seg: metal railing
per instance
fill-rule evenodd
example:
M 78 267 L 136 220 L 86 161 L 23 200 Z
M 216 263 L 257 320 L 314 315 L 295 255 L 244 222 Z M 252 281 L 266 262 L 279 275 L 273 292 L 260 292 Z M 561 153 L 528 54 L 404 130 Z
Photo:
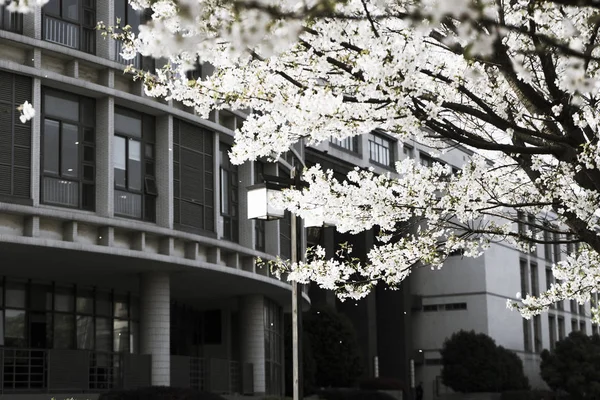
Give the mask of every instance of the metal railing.
M 122 64 L 127 65 L 133 65 L 133 67 L 137 69 L 142 69 L 154 73 L 154 68 L 155 66 L 154 59 L 150 57 L 145 57 L 138 53 L 133 59 L 126 60 L 128 59 L 123 58 L 121 54 L 123 50 L 123 43 L 120 41 L 116 41 L 115 52 L 115 61 Z
M 95 29 L 82 27 L 81 25 L 45 15 L 43 17 L 43 24 L 44 40 L 80 50 L 91 54 L 95 53 Z
M 47 387 L 47 366 L 46 351 L 34 349 L 2 349 L 1 353 L 2 373 L 2 387 L 3 391 L 40 390 Z
M 252 364 L 225 359 L 215 358 L 207 358 L 176 356 L 172 356 L 171 360 L 172 376 L 171 383 L 176 382 L 177 386 L 184 387 L 189 387 L 203 391 L 225 394 L 253 394 L 253 371 Z M 185 374 L 189 374 L 189 379 L 183 379 Z
M 10 31 L 21 34 L 23 30 L 23 13 L 14 13 L 7 10 L 5 6 L 0 6 L 0 30 Z

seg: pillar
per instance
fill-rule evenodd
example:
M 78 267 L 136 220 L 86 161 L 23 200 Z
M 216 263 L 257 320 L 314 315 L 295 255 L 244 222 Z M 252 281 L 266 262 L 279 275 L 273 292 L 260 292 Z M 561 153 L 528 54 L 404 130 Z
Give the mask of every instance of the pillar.
M 148 272 L 141 275 L 141 297 L 140 301 L 141 317 L 141 353 L 151 355 L 151 385 L 156 386 L 170 386 L 170 279 L 167 272 Z
M 240 349 L 242 363 L 249 363 L 253 364 L 253 376 L 254 390 L 255 394 L 265 393 L 266 389 L 265 372 L 265 347 L 264 306 L 264 299 L 262 295 L 249 295 L 240 298 L 240 327 L 241 337 Z

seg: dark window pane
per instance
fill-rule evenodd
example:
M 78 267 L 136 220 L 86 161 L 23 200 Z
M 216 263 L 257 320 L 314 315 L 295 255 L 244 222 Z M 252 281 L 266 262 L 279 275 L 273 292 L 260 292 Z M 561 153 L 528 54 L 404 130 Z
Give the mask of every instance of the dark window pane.
M 94 130 L 93 128 L 85 128 L 84 131 L 84 140 L 85 142 L 94 143 L 95 139 L 95 135 Z
M 146 144 L 145 147 L 145 157 L 149 159 L 153 159 L 154 157 L 154 146 L 151 144 Z
M 54 316 L 53 343 L 53 348 L 60 349 L 69 349 L 73 348 L 75 328 L 74 323 L 74 315 L 70 314 L 65 314 L 55 313 Z
M 130 112 L 123 110 L 115 110 L 114 120 L 115 126 L 115 133 L 119 133 L 127 135 L 141 138 L 142 134 L 142 124 L 141 117 L 135 115 L 135 113 Z
M 115 0 L 114 5 L 115 18 L 115 22 L 119 21 L 120 26 L 124 26 L 126 22 L 126 13 L 127 1 L 125 0 Z
M 128 16 L 127 24 L 131 26 L 132 28 L 132 32 L 137 33 L 135 34 L 139 33 L 139 25 L 141 24 L 141 20 L 140 15 L 141 17 L 141 11 L 137 11 L 133 10 L 128 4 L 128 11 L 127 18 Z
M 110 293 L 104 292 L 96 292 L 96 315 L 103 315 L 110 316 L 112 311 L 111 303 L 112 304 Z
M 95 207 L 95 188 L 93 184 L 83 184 L 82 187 L 82 208 L 86 210 L 90 210 L 93 211 Z
M 96 350 L 106 352 L 112 352 L 112 343 L 111 336 L 113 328 L 112 325 L 112 320 L 107 318 L 96 318 Z
M 225 215 L 229 215 L 230 207 L 230 186 L 229 175 L 227 171 L 221 169 L 221 213 Z
M 129 140 L 128 169 L 128 185 L 129 189 L 138 191 L 142 189 L 141 164 L 141 142 L 134 140 Z
M 204 312 L 204 332 L 205 344 L 221 344 L 221 310 L 212 310 Z
M 73 121 L 79 121 L 79 105 L 76 98 L 66 95 L 60 95 L 60 96 L 47 93 L 44 98 L 45 114 L 51 116 L 62 118 Z
M 30 303 L 29 307 L 33 310 L 38 311 L 44 311 L 52 309 L 52 291 L 50 286 L 41 285 L 33 284 L 30 288 Z
M 63 18 L 67 18 L 73 20 L 78 20 L 78 1 L 80 0 L 62 0 L 62 14 Z
M 76 305 L 76 309 L 77 313 L 88 314 L 93 314 L 93 301 L 94 299 L 92 290 L 82 290 L 78 289 L 77 294 Z
M 116 296 L 115 294 L 114 307 L 114 316 L 120 318 L 128 318 L 128 303 L 127 296 Z
M 44 172 L 55 174 L 59 174 L 59 132 L 60 126 L 59 122 L 46 119 L 44 121 L 44 151 L 43 155 L 44 163 Z
M 114 136 L 113 154 L 114 174 L 115 186 L 126 188 L 126 139 L 122 137 Z
M 56 15 L 60 15 L 60 0 L 51 0 L 43 6 L 43 12 Z
M 26 288 L 24 284 L 9 282 L 6 285 L 6 306 L 9 307 L 21 308 L 25 308 L 26 300 Z
M 77 329 L 77 349 L 88 350 L 94 350 L 94 321 L 92 316 L 85 316 L 77 315 L 76 319 Z
M 83 177 L 85 180 L 92 181 L 94 180 L 94 167 L 88 165 L 84 165 L 83 168 Z
M 54 300 L 55 298 L 54 310 L 64 312 L 73 312 L 74 308 L 74 299 L 73 288 L 61 287 L 55 288 L 55 295 Z
M 25 339 L 25 330 L 26 312 L 22 310 L 15 310 L 7 309 L 5 312 L 5 346 L 10 347 L 25 347 L 26 344 Z
M 83 160 L 87 162 L 94 162 L 95 158 L 95 151 L 94 147 L 89 146 L 85 146 L 84 149 L 84 151 Z
M 130 352 L 135 354 L 139 353 L 139 323 L 135 322 L 130 322 Z
M 113 338 L 114 342 L 113 347 L 113 351 L 118 352 L 129 352 L 129 336 L 128 321 L 124 320 L 114 320 L 114 325 Z
M 79 151 L 78 130 L 77 126 L 68 124 L 63 124 L 62 127 L 61 160 L 61 173 L 63 176 L 74 177 L 78 177 L 79 155 Z

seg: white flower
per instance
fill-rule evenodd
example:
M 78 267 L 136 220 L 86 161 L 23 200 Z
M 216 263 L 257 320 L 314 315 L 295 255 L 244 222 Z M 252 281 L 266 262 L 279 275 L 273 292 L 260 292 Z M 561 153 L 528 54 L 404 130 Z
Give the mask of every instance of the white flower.
M 27 101 L 24 102 L 24 103 L 17 108 L 21 113 L 19 117 L 21 123 L 25 123 L 35 117 L 35 110 L 32 105 Z

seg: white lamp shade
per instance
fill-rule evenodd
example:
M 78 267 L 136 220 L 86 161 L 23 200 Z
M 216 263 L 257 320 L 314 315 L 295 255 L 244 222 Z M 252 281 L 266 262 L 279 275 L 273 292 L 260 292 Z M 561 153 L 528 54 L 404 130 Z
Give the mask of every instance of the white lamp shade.
M 250 219 L 271 220 L 284 218 L 284 210 L 276 208 L 269 204 L 269 198 L 279 191 L 276 189 L 268 188 L 266 184 L 258 184 L 248 187 L 247 193 L 247 208 L 248 218 Z

